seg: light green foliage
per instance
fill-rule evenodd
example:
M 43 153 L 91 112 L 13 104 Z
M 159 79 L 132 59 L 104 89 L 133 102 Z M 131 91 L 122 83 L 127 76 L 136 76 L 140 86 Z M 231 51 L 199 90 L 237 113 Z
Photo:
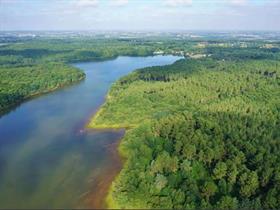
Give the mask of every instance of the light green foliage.
M 245 197 L 249 197 L 255 193 L 256 189 L 258 189 L 259 185 L 258 180 L 258 176 L 256 172 L 250 172 L 246 173 L 246 172 L 241 175 L 239 181 L 240 179 L 240 194 Z
M 212 196 L 216 193 L 217 189 L 217 187 L 214 182 L 210 181 L 206 181 L 203 185 L 201 191 L 201 195 L 206 198 L 207 202 L 208 201 L 210 196 Z
M 217 204 L 217 208 L 222 209 L 237 209 L 238 207 L 238 202 L 236 198 L 233 198 L 229 196 L 223 196 Z
M 218 162 L 215 167 L 213 171 L 214 178 L 216 179 L 220 179 L 224 177 L 226 175 L 227 171 L 227 167 L 226 163 L 222 162 Z
M 157 174 L 156 178 L 155 179 L 155 185 L 158 190 L 160 190 L 165 187 L 168 181 L 167 181 L 166 177 L 160 174 Z

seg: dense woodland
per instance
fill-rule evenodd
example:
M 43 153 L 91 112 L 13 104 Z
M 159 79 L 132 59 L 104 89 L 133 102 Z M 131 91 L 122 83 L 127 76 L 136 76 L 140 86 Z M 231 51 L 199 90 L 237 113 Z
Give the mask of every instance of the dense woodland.
M 0 82 L 0 111 L 6 109 L 15 104 L 35 95 L 48 92 L 63 86 L 68 85 L 81 80 L 85 77 L 84 73 L 77 69 L 63 64 L 53 63 L 46 64 L 41 64 L 24 67 L 0 68 L 0 73 L 1 77 Z
M 91 123 L 91 127 L 130 127 L 120 146 L 120 152 L 127 159 L 124 168 L 113 184 L 108 200 L 109 207 L 126 208 L 232 208 L 279 208 L 280 204 L 280 129 L 280 62 L 273 60 L 260 60 L 244 59 L 235 61 L 235 55 L 230 59 L 224 60 L 209 58 L 195 60 L 191 59 L 180 60 L 171 65 L 160 67 L 151 67 L 138 70 L 122 78 L 114 85 L 109 94 L 108 100 Z

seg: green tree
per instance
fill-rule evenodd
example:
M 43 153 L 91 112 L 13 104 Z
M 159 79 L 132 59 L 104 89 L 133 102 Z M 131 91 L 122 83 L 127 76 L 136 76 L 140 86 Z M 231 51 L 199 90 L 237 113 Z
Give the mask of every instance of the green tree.
M 202 195 L 208 202 L 209 198 L 209 197 L 213 196 L 216 192 L 217 191 L 217 187 L 214 182 L 210 181 L 206 181 L 202 187 L 201 192 Z
M 238 207 L 238 200 L 234 197 L 227 196 L 223 196 L 217 203 L 217 205 L 216 205 L 218 209 L 237 209 Z
M 226 163 L 222 162 L 218 162 L 215 167 L 213 171 L 213 177 L 216 179 L 220 179 L 224 177 L 226 175 L 227 171 L 227 167 Z
M 157 174 L 157 175 L 155 179 L 155 185 L 158 190 L 160 190 L 165 187 L 168 181 L 167 180 L 165 176 L 161 174 Z
M 253 171 L 249 171 L 242 174 L 239 179 L 240 187 L 240 194 L 245 197 L 249 197 L 253 195 L 258 187 L 259 186 L 258 177 L 257 173 Z

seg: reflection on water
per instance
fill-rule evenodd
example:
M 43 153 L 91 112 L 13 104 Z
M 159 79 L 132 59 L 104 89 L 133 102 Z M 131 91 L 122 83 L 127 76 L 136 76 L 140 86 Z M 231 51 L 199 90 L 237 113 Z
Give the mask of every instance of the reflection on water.
M 156 56 L 154 57 L 121 57 L 110 61 L 79 63 L 74 65 L 84 70 L 87 76 L 86 80 L 76 85 L 27 101 L 14 110 L 0 118 L 0 208 L 65 208 L 86 207 L 87 195 L 96 196 L 99 191 L 97 182 L 109 172 L 116 169 L 116 158 L 108 148 L 123 136 L 124 131 L 84 131 L 83 127 L 89 118 L 103 102 L 109 87 L 117 79 L 135 69 L 147 66 L 170 64 L 179 58 L 172 56 Z

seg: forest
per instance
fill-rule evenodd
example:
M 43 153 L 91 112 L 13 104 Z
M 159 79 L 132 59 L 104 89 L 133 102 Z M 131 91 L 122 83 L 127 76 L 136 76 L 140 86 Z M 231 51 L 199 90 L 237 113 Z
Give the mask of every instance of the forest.
M 178 209 L 215 208 L 227 209 L 246 208 L 252 209 L 263 208 L 274 209 L 280 207 L 280 157 L 279 153 L 280 145 L 280 86 L 280 62 L 274 59 L 254 59 L 248 54 L 247 58 L 237 59 L 234 52 L 225 59 L 212 58 L 192 59 L 182 59 L 173 64 L 161 67 L 150 67 L 137 70 L 116 82 L 108 94 L 107 101 L 92 120 L 89 126 L 95 128 L 124 127 L 128 129 L 119 149 L 126 161 L 123 169 L 112 185 L 107 201 L 110 208 L 174 208 Z
M 45 64 L 39 64 L 30 66 L 20 67 L 0 68 L 0 73 L 1 77 L 0 84 L 0 111 L 3 111 L 14 105 L 24 100 L 36 95 L 44 93 L 49 92 L 63 86 L 68 85 L 81 80 L 85 78 L 85 74 L 79 70 L 75 68 L 63 64 L 55 63 L 49 63 Z

